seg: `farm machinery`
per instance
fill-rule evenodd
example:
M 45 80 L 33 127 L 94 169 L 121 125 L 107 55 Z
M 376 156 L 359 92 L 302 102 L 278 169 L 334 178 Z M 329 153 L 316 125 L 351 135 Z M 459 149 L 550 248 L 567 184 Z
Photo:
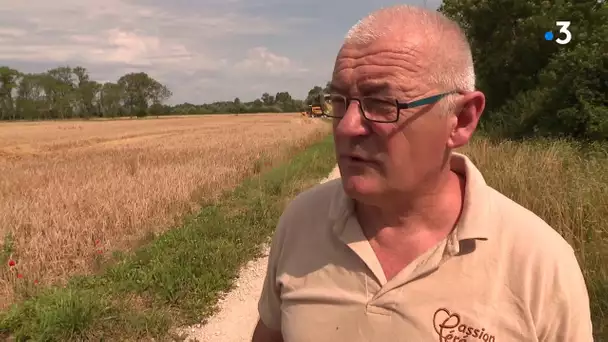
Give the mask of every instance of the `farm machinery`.
M 323 117 L 331 113 L 331 103 L 327 100 L 325 95 L 321 93 L 314 97 L 312 104 L 308 105 L 306 112 L 301 112 L 301 115 L 307 117 L 316 118 Z
M 317 105 L 309 105 L 307 109 L 307 111 L 300 113 L 304 116 L 315 118 L 317 117 L 321 117 L 325 114 L 322 109 L 321 106 Z

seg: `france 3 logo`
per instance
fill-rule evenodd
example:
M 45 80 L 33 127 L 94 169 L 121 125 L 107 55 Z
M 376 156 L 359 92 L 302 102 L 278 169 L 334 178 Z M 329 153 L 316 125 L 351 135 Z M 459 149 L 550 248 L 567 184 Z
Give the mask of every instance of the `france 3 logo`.
M 568 44 L 572 39 L 572 35 L 568 28 L 570 27 L 571 21 L 556 21 L 555 23 L 559 30 L 557 34 L 555 34 L 551 31 L 547 31 L 544 35 L 545 40 L 550 41 L 554 41 L 559 44 L 562 45 Z

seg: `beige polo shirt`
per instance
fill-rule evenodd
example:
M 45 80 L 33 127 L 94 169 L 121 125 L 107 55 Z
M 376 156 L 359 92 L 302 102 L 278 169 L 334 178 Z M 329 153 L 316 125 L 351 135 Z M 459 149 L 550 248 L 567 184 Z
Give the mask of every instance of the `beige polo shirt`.
M 340 178 L 304 191 L 290 203 L 281 217 L 272 243 L 266 279 L 259 303 L 260 319 L 270 328 L 281 329 L 285 342 L 312 341 L 316 342 L 363 341 L 500 341 L 592 342 L 589 300 L 582 274 L 572 249 L 566 241 L 540 218 L 487 185 L 480 173 L 466 156 L 455 153 L 450 161 L 452 169 L 466 177 L 464 206 L 460 220 L 451 234 L 388 281 L 354 214 L 352 201 L 344 193 Z

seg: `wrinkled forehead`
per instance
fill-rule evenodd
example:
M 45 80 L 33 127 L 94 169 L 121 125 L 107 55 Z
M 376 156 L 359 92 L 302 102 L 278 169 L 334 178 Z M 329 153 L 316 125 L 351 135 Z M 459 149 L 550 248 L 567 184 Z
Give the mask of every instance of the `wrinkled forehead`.
M 332 91 L 344 93 L 361 95 L 383 93 L 389 94 L 398 93 L 412 93 L 424 87 L 426 78 L 431 67 L 433 59 L 423 41 L 384 39 L 365 44 L 346 43 L 341 48 L 335 62 L 332 78 Z

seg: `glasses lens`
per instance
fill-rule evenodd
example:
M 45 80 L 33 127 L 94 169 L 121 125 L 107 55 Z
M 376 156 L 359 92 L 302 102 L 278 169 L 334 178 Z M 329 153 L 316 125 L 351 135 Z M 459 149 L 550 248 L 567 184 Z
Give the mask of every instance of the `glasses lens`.
M 329 94 L 325 96 L 325 109 L 328 116 L 335 117 L 343 117 L 346 111 L 347 105 L 345 96 L 334 94 Z
M 389 99 L 385 99 L 372 97 L 363 97 L 360 101 L 365 117 L 369 120 L 380 122 L 394 122 L 397 118 L 397 108 L 395 102 Z M 341 95 L 335 94 L 329 94 L 324 96 L 324 110 L 327 116 L 341 118 L 345 115 L 349 105 L 347 98 Z
M 363 109 L 365 115 L 369 120 L 381 122 L 391 122 L 396 120 L 398 114 L 397 111 L 397 107 L 395 102 L 388 99 L 377 98 L 373 97 L 364 97 L 362 100 Z

